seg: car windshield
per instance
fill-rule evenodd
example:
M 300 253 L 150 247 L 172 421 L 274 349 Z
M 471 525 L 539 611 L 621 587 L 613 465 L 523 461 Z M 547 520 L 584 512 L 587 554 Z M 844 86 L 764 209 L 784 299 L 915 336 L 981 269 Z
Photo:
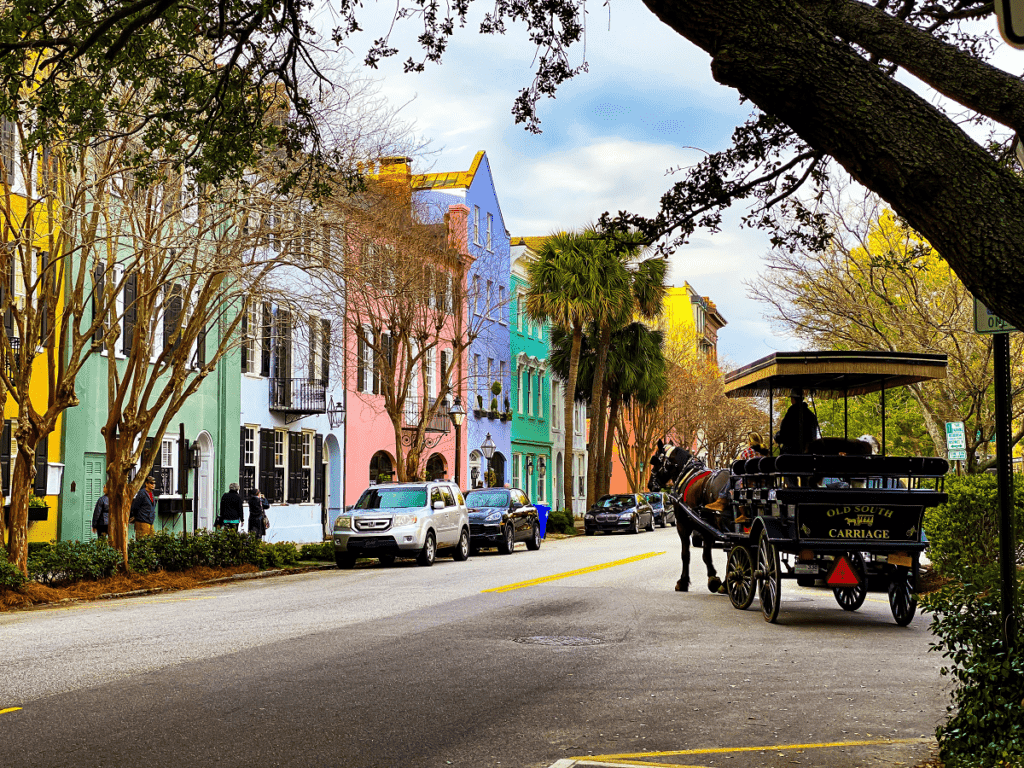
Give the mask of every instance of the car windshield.
M 366 490 L 356 505 L 355 509 L 389 509 L 422 507 L 426 506 L 426 488 L 379 488 L 375 487 Z
M 507 506 L 509 503 L 509 492 L 501 490 L 477 490 L 466 493 L 466 505 L 472 507 L 494 507 Z
M 660 493 L 652 493 L 645 496 L 646 499 L 652 506 L 661 508 L 662 504 L 662 499 Z
M 598 506 L 602 507 L 623 506 L 633 506 L 636 502 L 634 496 L 629 494 L 619 494 L 603 497 L 598 502 Z

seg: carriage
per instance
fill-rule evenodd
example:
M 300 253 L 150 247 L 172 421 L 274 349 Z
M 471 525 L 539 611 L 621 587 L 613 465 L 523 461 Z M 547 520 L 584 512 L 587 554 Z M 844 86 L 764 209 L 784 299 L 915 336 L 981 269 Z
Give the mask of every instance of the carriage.
M 806 453 L 774 455 L 734 462 L 732 469 L 732 506 L 741 508 L 748 521 L 736 524 L 732 515 L 717 515 L 681 504 L 692 527 L 706 537 L 721 542 L 728 554 L 724 587 L 735 609 L 748 609 L 757 593 L 765 621 L 776 622 L 779 613 L 782 581 L 789 578 L 806 587 L 823 578 L 842 608 L 851 612 L 861 607 L 867 595 L 869 573 L 887 579 L 889 604 L 896 623 L 907 626 L 916 612 L 920 557 L 927 545 L 922 529 L 924 510 L 947 501 L 942 488 L 949 464 L 942 458 L 888 456 L 885 450 L 885 390 L 946 375 L 946 355 L 862 352 L 777 352 L 731 373 L 724 382 L 727 397 L 768 396 L 770 410 L 774 409 L 773 397 L 781 391 L 803 389 L 817 398 L 844 398 L 843 436 L 822 437 L 812 442 Z M 847 398 L 877 392 L 881 399 L 881 453 L 872 454 L 864 441 L 848 439 Z

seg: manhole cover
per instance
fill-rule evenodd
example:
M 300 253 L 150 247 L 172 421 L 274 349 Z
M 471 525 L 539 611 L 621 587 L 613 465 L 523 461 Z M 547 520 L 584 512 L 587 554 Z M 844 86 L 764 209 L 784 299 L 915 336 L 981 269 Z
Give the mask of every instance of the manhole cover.
M 573 636 L 533 636 L 527 637 L 515 638 L 515 642 L 526 644 L 531 644 L 552 646 L 575 647 L 601 645 L 603 641 L 596 638 Z

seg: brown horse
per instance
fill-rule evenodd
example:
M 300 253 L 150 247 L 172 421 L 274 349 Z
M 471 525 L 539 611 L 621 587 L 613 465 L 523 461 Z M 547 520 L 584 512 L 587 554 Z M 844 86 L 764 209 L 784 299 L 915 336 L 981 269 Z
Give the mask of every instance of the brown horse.
M 676 528 L 681 541 L 682 573 L 676 584 L 676 591 L 689 591 L 690 540 L 695 527 L 687 511 L 678 507 L 683 505 L 707 518 L 712 525 L 720 525 L 719 516 L 700 510 L 720 497 L 729 486 L 732 474 L 727 470 L 710 470 L 687 450 L 658 440 L 657 451 L 651 459 L 651 473 L 648 485 L 650 491 L 666 491 L 676 504 Z M 702 558 L 707 568 L 709 590 L 717 593 L 722 585 L 712 561 L 712 543 L 707 536 L 703 536 Z

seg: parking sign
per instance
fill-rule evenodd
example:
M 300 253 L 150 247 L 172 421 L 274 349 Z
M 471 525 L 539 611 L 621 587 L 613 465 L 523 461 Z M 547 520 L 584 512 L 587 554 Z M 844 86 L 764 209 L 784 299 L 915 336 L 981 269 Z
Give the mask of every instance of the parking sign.
M 951 452 L 956 451 L 964 451 L 966 447 L 965 427 L 963 422 L 946 422 L 945 426 L 946 430 L 946 434 L 947 450 Z

